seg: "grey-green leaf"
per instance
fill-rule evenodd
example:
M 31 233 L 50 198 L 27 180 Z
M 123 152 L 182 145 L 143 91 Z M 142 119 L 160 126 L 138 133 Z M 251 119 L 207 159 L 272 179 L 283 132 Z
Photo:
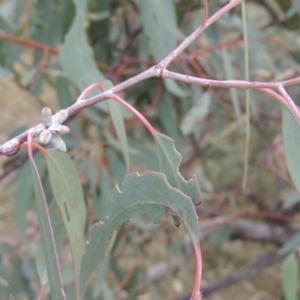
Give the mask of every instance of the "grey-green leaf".
M 88 42 L 86 31 L 85 31 L 88 25 L 87 12 L 87 0 L 73 0 L 75 7 L 76 13 L 71 26 L 66 36 L 63 44 L 59 48 L 59 58 L 61 65 L 68 76 L 78 89 L 81 91 L 96 82 L 103 82 L 105 78 L 101 71 L 98 69 L 94 58 L 92 49 Z M 107 112 L 106 105 L 103 102 L 96 105 Z
M 192 133 L 195 131 L 195 126 L 199 126 L 199 122 L 209 113 L 209 107 L 211 99 L 210 93 L 206 92 L 207 93 L 199 94 L 199 98 L 197 99 L 195 104 L 193 106 L 187 113 L 183 119 L 180 128 L 184 136 Z
M 181 157 L 180 153 L 176 150 L 174 142 L 171 138 L 157 132 L 155 135 L 156 142 L 158 151 L 160 172 L 164 173 L 167 179 L 171 186 L 178 189 L 186 195 L 188 195 L 193 201 L 195 205 L 199 205 L 201 202 L 201 193 L 197 177 L 194 175 L 191 180 L 186 181 L 182 176 L 179 171 L 181 161 Z
M 293 236 L 283 245 L 279 251 L 279 254 L 284 255 L 292 251 L 298 247 L 299 247 L 300 243 L 300 231 Z
M 40 283 L 44 285 L 48 283 L 48 278 L 47 271 L 44 254 L 43 254 L 44 252 L 42 243 L 40 243 L 38 249 L 38 251 L 36 261 L 36 266 L 40 281 Z
M 46 156 L 52 189 L 57 203 L 61 213 L 70 243 L 73 257 L 75 276 L 76 292 L 78 288 L 79 275 L 81 260 L 85 242 L 84 231 L 86 220 L 86 209 L 80 182 L 76 169 L 72 161 L 67 154 L 53 150 L 48 151 Z
M 80 277 L 80 294 L 83 298 L 86 286 L 86 282 L 96 266 L 102 261 L 105 256 L 109 239 L 113 230 L 119 229 L 121 225 L 128 221 L 134 212 L 150 215 L 154 223 L 163 222 L 167 216 L 177 216 L 185 226 L 194 243 L 198 243 L 198 232 L 197 215 L 193 204 L 190 198 L 178 190 L 170 186 L 166 179 L 165 175 L 157 172 L 145 172 L 143 175 L 133 174 L 127 176 L 121 190 L 117 186 L 112 193 L 112 214 L 102 222 L 95 224 L 91 231 L 89 241 L 86 246 L 85 252 L 83 256 Z
M 300 147 L 300 126 L 297 121 L 292 112 L 285 105 L 281 104 L 282 116 L 282 123 L 283 137 L 285 157 L 288 168 L 292 179 L 298 191 L 300 192 L 300 151 L 299 153 Z
M 162 1 L 158 0 L 152 0 L 150 1 L 140 1 L 139 6 L 141 15 L 141 19 L 143 26 L 145 34 L 149 40 L 149 45 L 150 51 L 155 60 L 160 61 L 175 48 L 177 40 L 182 37 L 182 35 L 177 25 L 176 13 L 173 1 L 171 0 L 166 0 Z
M 49 213 L 47 206 L 47 202 L 45 196 L 40 178 L 35 164 L 33 160 L 30 160 L 31 164 L 34 184 L 34 190 L 37 208 L 38 213 L 39 225 L 41 233 L 41 237 L 43 252 L 47 270 L 47 274 L 49 281 L 51 295 L 53 299 L 64 300 L 66 299 L 64 293 L 61 283 L 60 279 L 61 279 L 57 257 L 57 253 L 54 238 L 52 233 L 51 224 Z
M 226 225 L 216 228 L 210 237 L 210 240 L 213 246 L 217 247 L 221 247 L 224 242 L 228 240 L 232 231 L 232 229 L 230 225 Z
M 297 259 L 295 255 L 295 253 L 292 253 L 286 257 L 285 258 L 282 263 L 281 268 L 281 284 L 284 297 L 285 300 L 297 300 L 298 298 L 298 277 L 299 269 Z
M 33 200 L 33 196 L 34 188 L 32 178 L 28 175 L 30 172 L 31 166 L 30 168 L 30 163 L 25 163 L 19 171 L 20 178 L 18 187 L 15 198 L 15 210 L 16 220 L 20 236 L 23 242 L 25 242 L 27 238 L 26 231 L 26 212 Z

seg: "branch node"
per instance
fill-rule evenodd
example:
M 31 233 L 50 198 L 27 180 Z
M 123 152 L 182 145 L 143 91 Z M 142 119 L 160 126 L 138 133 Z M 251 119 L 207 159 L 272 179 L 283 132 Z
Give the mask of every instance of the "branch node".
M 165 68 L 160 64 L 158 64 L 154 66 L 155 73 L 156 77 L 163 77 L 163 72 Z

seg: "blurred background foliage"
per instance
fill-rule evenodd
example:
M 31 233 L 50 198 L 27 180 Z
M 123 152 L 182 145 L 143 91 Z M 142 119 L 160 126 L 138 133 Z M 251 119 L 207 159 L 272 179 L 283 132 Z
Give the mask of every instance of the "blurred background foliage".
M 251 90 L 251 135 L 248 183 L 246 190 L 242 188 L 243 159 L 245 148 L 245 92 L 237 89 L 208 89 L 189 84 L 156 78 L 141 82 L 121 93 L 123 98 L 144 114 L 156 129 L 174 139 L 178 150 L 182 153 L 182 173 L 188 179 L 195 173 L 199 180 L 204 200 L 198 210 L 203 262 L 203 299 L 297 299 L 297 279 L 298 273 L 297 248 L 300 243 L 299 228 L 300 195 L 293 186 L 286 167 L 282 146 L 280 106 L 267 95 Z M 1 108 L 0 139 L 3 143 L 9 138 L 40 122 L 40 109 L 47 105 L 54 111 L 70 106 L 88 85 L 108 79 L 115 85 L 146 69 L 166 56 L 186 36 L 201 24 L 203 13 L 201 1 L 167 0 L 136 1 L 132 0 L 0 0 L 0 100 Z M 183 228 L 176 229 L 171 221 L 161 225 L 154 225 L 146 218 L 134 216 L 132 221 L 120 229 L 116 236 L 116 242 L 110 254 L 90 280 L 86 299 L 188 299 L 194 280 L 194 260 L 190 241 Z M 127 172 L 121 149 L 105 104 L 98 104 L 84 110 L 67 121 L 72 133 L 65 137 L 69 155 L 76 164 L 82 185 L 87 206 L 87 228 L 96 221 L 103 220 L 109 211 L 110 191 L 115 184 L 121 184 L 126 173 L 158 169 L 154 140 L 132 114 L 124 110 L 131 163 Z M 0 262 L 0 299 L 34 299 L 40 285 L 35 262 L 38 250 L 39 233 L 36 212 L 33 202 L 33 186 L 25 148 L 17 155 L 9 159 L 1 157 Z M 247 0 L 248 27 L 250 59 L 250 80 L 265 81 L 277 81 L 300 76 L 299 0 Z M 244 55 L 241 12 L 239 6 L 226 14 L 211 26 L 170 65 L 169 69 L 180 73 L 218 80 L 243 79 L 244 69 Z M 68 242 L 62 235 L 60 254 L 68 299 L 72 299 L 71 257 Z M 50 206 L 53 198 L 44 159 L 36 152 L 36 160 L 40 169 Z M 227 1 L 211 0 L 209 4 L 209 15 L 219 10 Z M 295 102 L 299 102 L 299 88 L 295 86 L 287 89 Z M 283 254 L 292 253 L 281 263 L 280 248 Z

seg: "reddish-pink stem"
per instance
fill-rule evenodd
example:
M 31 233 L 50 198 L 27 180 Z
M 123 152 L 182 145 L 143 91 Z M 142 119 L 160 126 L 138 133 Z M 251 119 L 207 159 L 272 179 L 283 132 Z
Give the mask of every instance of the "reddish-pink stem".
M 153 135 L 155 135 L 157 132 L 147 119 L 137 110 L 123 99 L 117 95 L 115 94 L 111 94 L 110 97 L 114 100 L 118 102 L 127 108 L 142 122 L 151 133 Z
M 42 146 L 43 145 L 37 144 L 32 142 L 31 145 L 31 147 L 35 148 L 42 152 L 44 155 L 47 154 L 47 149 Z M 29 143 L 27 142 L 25 142 L 21 145 L 24 146 L 28 146 L 29 148 Z
M 78 99 L 80 100 L 84 100 L 88 95 L 90 92 L 97 88 L 99 88 L 102 92 L 105 91 L 105 88 L 103 84 L 101 83 L 95 83 L 91 85 L 84 90 L 81 94 Z
M 118 102 L 127 108 L 144 124 L 151 133 L 153 135 L 155 135 L 156 131 L 154 128 L 146 118 L 138 111 L 132 106 L 123 99 L 117 95 L 112 93 L 108 96 L 113 100 L 114 100 Z M 97 88 L 100 88 L 103 92 L 105 89 L 102 83 L 94 83 L 83 91 L 81 95 L 79 96 L 78 100 L 84 100 L 90 92 Z M 110 100 L 108 99 L 103 99 L 106 100 Z
M 277 93 L 270 89 L 265 88 L 261 88 L 260 90 L 268 94 L 280 102 L 284 104 L 286 104 L 286 99 Z
M 297 107 L 283 86 L 279 86 L 278 90 L 282 95 L 285 98 L 287 106 L 288 106 L 294 115 L 300 125 L 300 113 Z
M 43 293 L 46 285 L 44 284 L 43 283 L 40 287 L 37 298 L 37 300 L 42 300 Z
M 194 286 L 192 294 L 190 300 L 197 300 L 201 299 L 201 295 L 200 291 L 202 272 L 202 260 L 201 253 L 200 244 L 195 243 L 193 242 L 194 249 L 196 262 L 196 270 Z

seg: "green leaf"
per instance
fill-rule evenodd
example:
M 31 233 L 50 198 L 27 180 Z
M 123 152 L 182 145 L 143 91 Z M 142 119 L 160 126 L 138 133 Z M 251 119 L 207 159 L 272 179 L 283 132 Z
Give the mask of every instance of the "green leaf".
M 62 218 L 57 205 L 55 202 L 52 202 L 50 208 L 50 215 L 53 231 L 56 247 L 58 254 L 62 251 L 65 234 L 64 224 L 63 223 Z M 47 273 L 46 269 L 45 260 L 43 254 L 42 244 L 40 243 L 38 250 L 37 260 L 36 265 L 37 263 L 37 269 L 41 283 L 45 285 L 48 281 Z
M 62 252 L 63 246 L 65 235 L 65 230 L 63 221 L 62 216 L 60 212 L 59 208 L 56 202 L 52 202 L 50 208 L 50 214 L 53 230 L 55 241 L 58 253 Z
M 152 0 L 150 1 L 140 1 L 139 4 L 140 12 L 141 16 L 141 20 L 145 34 L 149 40 L 149 45 L 150 51 L 153 57 L 156 61 L 160 61 L 175 48 L 177 40 L 183 36 L 178 28 L 175 9 L 174 4 L 172 0 L 166 0 L 162 1 L 158 0 Z
M 297 292 L 299 269 L 297 259 L 295 253 L 292 253 L 286 257 L 283 261 L 281 265 L 281 284 L 284 297 L 285 300 L 297 300 L 298 298 L 298 292 Z
M 29 86 L 33 81 L 37 75 L 38 73 L 38 69 L 35 67 L 34 67 L 29 70 L 29 71 L 24 74 L 20 80 L 20 84 L 25 87 L 29 87 Z
M 44 256 L 43 251 L 42 243 L 40 243 L 38 249 L 38 251 L 36 261 L 38 276 L 39 274 L 40 283 L 44 285 L 48 283 L 48 281 L 47 270 Z
M 155 136 L 158 152 L 159 160 L 160 172 L 164 173 L 167 179 L 171 186 L 178 189 L 186 195 L 187 195 L 191 198 L 195 205 L 199 205 L 201 202 L 201 193 L 196 174 L 190 180 L 186 181 L 182 176 L 179 171 L 181 160 L 181 154 L 176 150 L 174 142 L 172 139 L 162 134 L 157 132 Z
M 182 98 L 187 96 L 187 94 L 180 86 L 175 80 L 168 78 L 164 78 L 164 82 L 167 90 L 175 96 Z
M 144 165 L 148 167 L 150 169 L 154 171 L 158 171 L 159 170 L 156 152 L 142 144 L 139 140 L 132 139 L 129 135 L 128 139 L 130 147 L 131 145 L 130 150 L 131 160 Z
M 56 93 L 58 101 L 59 104 L 61 108 L 65 108 L 69 106 L 73 103 L 73 98 L 69 87 L 68 80 L 64 77 L 58 77 L 56 81 Z
M 105 78 L 101 71 L 98 69 L 94 58 L 92 49 L 88 42 L 88 38 L 86 33 L 86 29 L 88 25 L 87 12 L 87 0 L 73 0 L 76 13 L 72 23 L 71 27 L 65 37 L 64 43 L 59 48 L 59 59 L 62 67 L 65 71 L 70 79 L 80 91 L 81 91 L 96 82 L 103 82 Z M 102 102 L 97 104 L 97 106 L 107 112 L 106 104 Z
M 105 280 L 108 269 L 110 258 L 109 254 L 108 256 L 103 259 L 98 268 L 98 270 L 96 282 L 95 287 L 93 291 L 93 299 L 99 298 L 99 297 L 102 292 L 103 288 L 106 283 Z
M 226 225 L 219 227 L 213 231 L 212 235 L 210 236 L 210 240 L 213 246 L 217 247 L 221 247 L 224 242 L 228 240 L 232 231 L 232 229 L 230 225 Z
M 86 282 L 96 266 L 102 261 L 105 256 L 109 239 L 113 230 L 119 229 L 124 223 L 128 221 L 134 212 L 149 215 L 155 223 L 163 222 L 167 216 L 175 216 L 179 217 L 192 239 L 194 243 L 198 243 L 198 229 L 196 212 L 193 204 L 190 198 L 169 185 L 164 174 L 153 172 L 145 172 L 143 175 L 133 174 L 127 176 L 122 186 L 122 191 L 117 187 L 112 191 L 111 215 L 102 222 L 95 224 L 92 229 L 90 235 L 89 242 L 86 246 L 85 252 L 83 256 L 80 277 L 80 294 L 83 299 L 86 286 Z
M 44 257 L 47 269 L 47 274 L 49 281 L 50 289 L 52 298 L 55 299 L 60 300 L 60 299 L 64 300 L 65 298 L 62 286 L 61 285 L 59 267 L 56 248 L 55 242 L 52 231 L 50 218 L 48 210 L 47 203 L 38 171 L 33 159 L 30 159 L 31 165 L 34 184 L 34 189 L 37 208 L 39 221 L 39 225 L 41 233 L 41 238 Z
M 0 285 L 4 287 L 8 287 L 9 285 L 9 284 L 4 278 L 0 277 Z
M 293 17 L 300 9 L 300 0 L 295 0 L 286 13 L 286 17 L 289 18 Z
M 282 126 L 283 134 L 284 150 L 286 162 L 292 179 L 298 191 L 300 192 L 300 155 L 299 151 L 300 147 L 300 127 L 296 119 L 291 111 L 285 105 L 281 104 L 282 116 Z
M 0 67 L 0 79 L 5 78 L 12 79 L 14 78 L 14 74 L 8 69 Z
M 171 98 L 171 94 L 166 91 L 164 91 L 159 102 L 157 106 L 157 113 L 161 123 L 162 123 L 165 133 L 170 137 L 175 140 L 176 145 L 179 150 L 180 151 L 181 151 L 183 142 L 181 133 L 179 131 L 179 125 L 178 127 L 179 122 L 176 110 L 176 108 Z
M 279 251 L 279 254 L 284 255 L 285 255 L 290 252 L 297 248 L 300 244 L 300 232 L 297 233 L 283 245 Z
M 290 14 L 287 14 L 287 18 L 285 21 L 285 26 L 287 29 L 295 31 L 295 30 L 299 29 L 299 15 L 294 13 L 290 13 L 291 8 L 292 10 L 292 4 L 296 5 L 295 1 L 289 0 L 276 0 L 277 3 L 285 13 L 288 13 Z
M 32 178 L 28 175 L 30 172 L 31 167 L 29 162 L 25 163 L 19 171 L 20 178 L 19 181 L 19 185 L 16 193 L 15 200 L 15 213 L 18 230 L 21 238 L 24 243 L 27 239 L 26 230 L 27 226 L 26 225 L 26 213 L 28 208 L 34 199 L 33 197 L 34 189 Z
M 97 202 L 96 203 L 96 211 L 95 215 L 97 216 L 99 220 L 103 221 L 110 213 L 111 209 L 110 204 L 110 194 L 112 186 L 112 179 L 107 169 L 105 167 L 102 171 L 101 183 L 100 190 L 100 196 Z
M 124 117 L 123 117 L 121 109 L 122 105 L 114 100 L 110 99 L 106 100 L 109 109 L 116 132 L 124 157 L 127 169 L 128 170 L 129 170 L 130 162 L 127 137 L 125 126 Z M 105 81 L 104 84 L 105 90 L 107 90 L 113 87 L 113 84 L 109 81 Z
M 289 196 L 284 202 L 283 204 L 283 208 L 290 208 L 294 206 L 300 202 L 300 194 L 299 192 L 295 192 Z
M 109 163 L 109 167 L 111 172 L 112 172 L 113 177 L 118 184 L 120 184 L 124 181 L 126 173 L 126 168 L 124 162 L 116 152 L 112 149 L 108 148 L 106 151 L 106 155 L 108 159 Z
M 70 243 L 73 256 L 76 290 L 78 289 L 78 284 L 81 260 L 85 242 L 84 233 L 86 218 L 86 209 L 80 182 L 77 173 L 76 169 L 72 161 L 67 154 L 54 150 L 49 150 L 46 156 L 50 179 L 54 195 L 62 216 Z
M 15 181 L 19 183 L 16 194 L 15 199 L 15 213 L 18 230 L 21 238 L 24 243 L 27 240 L 26 229 L 27 228 L 26 223 L 26 214 L 28 209 L 34 200 L 33 194 L 34 192 L 34 185 L 31 177 L 27 175 L 31 172 L 31 166 L 28 160 L 18 171 L 15 178 L 14 178 L 13 182 Z M 40 177 L 43 177 L 45 170 L 45 165 L 43 157 L 41 153 L 37 153 L 34 157 L 35 157 L 35 161 L 40 173 Z
M 201 122 L 209 112 L 209 107 L 211 99 L 210 93 L 207 92 L 202 94 L 200 93 L 198 98 L 193 106 L 187 113 L 183 119 L 180 128 L 184 136 L 194 132 L 196 126 L 199 126 L 199 122 Z

